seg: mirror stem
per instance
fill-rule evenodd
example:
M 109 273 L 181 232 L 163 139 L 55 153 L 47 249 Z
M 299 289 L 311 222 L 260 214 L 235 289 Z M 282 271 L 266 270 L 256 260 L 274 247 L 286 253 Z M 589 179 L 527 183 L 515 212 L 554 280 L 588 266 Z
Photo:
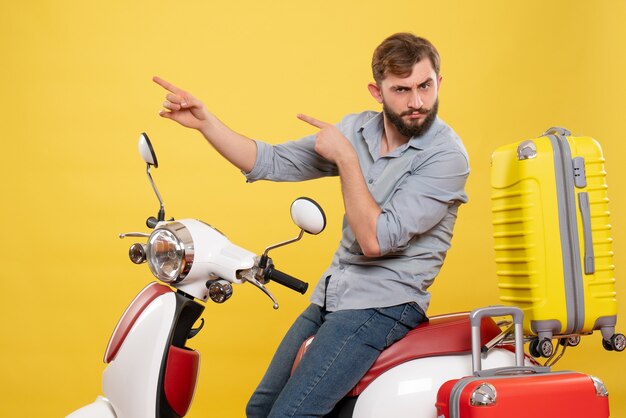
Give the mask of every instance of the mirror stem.
M 268 257 L 268 253 L 270 250 L 284 246 L 300 240 L 302 238 L 305 231 L 301 229 L 299 234 L 298 237 L 267 247 L 264 252 L 260 259 L 259 264 L 260 269 L 265 269 L 267 266 Z
M 164 220 L 165 219 L 165 215 L 164 204 L 160 194 L 152 178 L 151 173 L 151 164 L 147 163 L 147 168 L 146 172 L 153 189 L 158 199 L 160 204 L 160 208 L 158 214 L 158 221 L 160 222 Z

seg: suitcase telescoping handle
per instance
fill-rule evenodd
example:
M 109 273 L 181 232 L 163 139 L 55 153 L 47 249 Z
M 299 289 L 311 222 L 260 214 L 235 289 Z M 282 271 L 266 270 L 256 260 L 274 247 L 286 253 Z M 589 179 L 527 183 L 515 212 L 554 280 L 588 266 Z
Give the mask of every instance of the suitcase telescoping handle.
M 512 316 L 513 320 L 514 326 L 515 350 L 515 361 L 517 367 L 524 367 L 524 352 L 523 329 L 523 312 L 519 307 L 497 306 L 474 309 L 470 314 L 473 371 L 476 373 L 481 371 L 481 322 L 484 317 Z

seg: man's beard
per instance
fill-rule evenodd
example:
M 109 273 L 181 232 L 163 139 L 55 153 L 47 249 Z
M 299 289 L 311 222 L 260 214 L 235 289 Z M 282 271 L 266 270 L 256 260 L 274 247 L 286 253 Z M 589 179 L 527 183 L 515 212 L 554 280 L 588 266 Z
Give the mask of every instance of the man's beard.
M 409 138 L 422 136 L 432 125 L 437 115 L 438 109 L 438 99 L 430 109 L 425 109 L 421 108 L 416 112 L 428 115 L 423 120 L 421 124 L 414 124 L 406 123 L 401 117 L 415 113 L 415 110 L 406 111 L 400 114 L 395 113 L 389 109 L 383 100 L 383 111 L 388 120 L 396 127 L 400 134 Z M 415 122 L 419 122 L 416 119 Z

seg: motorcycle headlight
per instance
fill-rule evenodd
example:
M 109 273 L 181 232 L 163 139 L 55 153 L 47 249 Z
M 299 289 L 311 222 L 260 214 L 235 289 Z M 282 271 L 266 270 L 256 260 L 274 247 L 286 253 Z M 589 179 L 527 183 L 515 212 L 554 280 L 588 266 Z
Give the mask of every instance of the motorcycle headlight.
M 146 250 L 147 260 L 151 272 L 160 280 L 167 283 L 177 282 L 183 280 L 191 268 L 193 261 L 193 244 L 190 233 L 185 226 L 177 222 L 173 222 L 154 231 L 149 238 Z

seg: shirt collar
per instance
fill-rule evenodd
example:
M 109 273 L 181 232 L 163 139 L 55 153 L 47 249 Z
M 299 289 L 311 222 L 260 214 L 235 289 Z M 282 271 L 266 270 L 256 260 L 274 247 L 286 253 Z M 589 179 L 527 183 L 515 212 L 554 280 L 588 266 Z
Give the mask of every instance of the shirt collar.
M 384 128 L 382 112 L 376 114 L 365 122 L 363 124 L 359 129 L 367 145 L 372 156 L 376 159 L 380 154 L 380 142 Z

